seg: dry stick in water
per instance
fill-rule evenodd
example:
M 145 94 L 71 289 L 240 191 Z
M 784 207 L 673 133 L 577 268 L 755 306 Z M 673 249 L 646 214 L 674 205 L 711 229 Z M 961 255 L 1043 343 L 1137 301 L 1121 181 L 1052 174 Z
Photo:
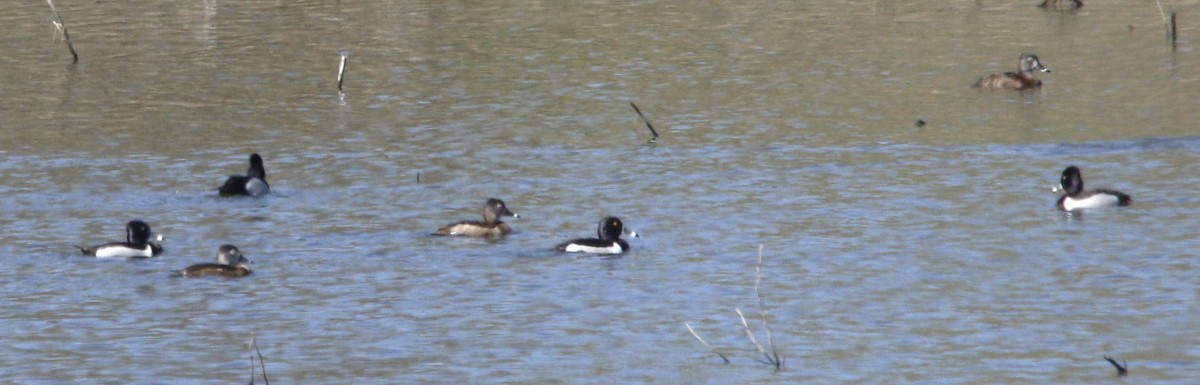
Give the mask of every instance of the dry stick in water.
M 250 385 L 255 385 L 255 371 L 254 356 L 253 351 L 249 351 L 250 375 L 250 381 L 247 383 Z M 254 346 L 254 336 L 252 332 L 252 338 L 250 342 L 250 347 Z
M 265 367 L 265 363 L 262 356 L 261 352 L 256 343 L 252 338 L 252 342 L 259 359 L 260 365 L 259 365 L 262 370 L 263 374 L 264 382 L 267 385 L 269 385 L 269 381 L 267 375 Z
M 760 311 L 760 315 L 762 319 L 763 325 L 766 330 L 768 346 L 771 352 L 771 356 L 763 352 L 769 364 L 775 365 L 778 370 L 781 366 L 782 362 L 779 358 L 778 352 L 773 344 L 772 331 L 767 321 L 767 315 L 762 303 L 760 291 L 760 285 L 762 277 L 761 267 L 762 263 L 762 257 L 763 245 L 759 244 L 758 261 L 756 267 L 756 277 L 755 286 L 756 304 Z
M 762 321 L 767 334 L 768 347 L 766 348 L 760 344 L 752 331 L 746 318 L 740 308 L 735 308 L 735 312 L 738 314 L 749 339 L 762 355 L 763 359 L 755 359 L 755 361 L 773 366 L 779 371 L 782 367 L 783 362 L 776 348 L 773 343 L 772 331 L 767 321 L 767 315 L 762 303 L 760 288 L 762 276 L 761 270 L 763 245 L 759 245 L 758 263 L 756 267 L 755 293 L 756 299 L 756 303 L 759 308 Z M 702 339 L 691 327 L 686 321 L 685 324 L 691 334 L 712 351 L 720 356 L 728 363 L 730 362 L 726 357 Z
M 252 351 L 249 352 L 250 374 L 250 379 L 247 385 L 255 385 L 255 372 L 254 355 Z M 253 345 L 253 335 L 252 337 L 251 345 Z
M 659 136 L 649 121 L 640 110 L 632 101 L 630 104 L 637 113 L 641 119 L 644 122 L 651 132 L 653 137 L 647 142 L 651 143 L 655 143 Z
M 339 68 L 338 72 L 337 83 L 337 87 L 339 92 L 343 92 L 344 72 L 346 67 L 347 61 L 347 55 L 342 54 Z
M 250 343 L 250 347 L 254 349 L 250 354 L 250 371 L 251 377 L 249 385 L 254 385 L 254 353 L 257 352 L 260 364 L 260 367 L 262 367 L 263 376 L 265 384 L 269 385 L 269 382 L 265 368 L 265 363 L 261 354 L 261 351 L 258 349 L 255 336 L 252 333 L 252 337 Z
M 1160 10 L 1160 14 L 1164 22 L 1165 28 L 1166 26 L 1169 42 L 1174 45 L 1176 41 L 1176 37 L 1175 12 L 1172 10 L 1169 20 L 1166 12 L 1163 8 L 1160 1 L 1156 0 L 1156 4 Z
M 66 43 L 70 51 L 73 56 L 73 64 L 77 63 L 79 59 L 76 51 L 73 47 L 73 44 L 66 26 L 61 17 L 61 16 L 52 2 L 52 0 L 47 0 L 48 5 L 51 7 L 52 11 L 55 15 L 57 21 L 55 25 L 61 29 L 63 33 Z
M 1125 376 L 1127 373 L 1127 361 L 1123 365 L 1116 362 L 1115 359 L 1111 358 L 1107 356 L 1102 357 L 1106 360 L 1116 368 L 1118 372 L 1118 376 Z
M 1176 23 L 1176 12 L 1172 11 L 1170 15 L 1169 32 L 1170 30 L 1170 41 L 1174 47 L 1176 43 L 1177 34 Z
M 726 364 L 730 363 L 730 360 L 723 354 L 718 351 L 708 343 L 701 338 L 693 329 L 688 322 L 685 321 L 685 326 L 693 336 L 701 342 L 701 343 L 723 359 Z
M 751 341 L 765 358 L 765 362 L 764 360 L 755 359 L 759 362 L 770 365 L 775 366 L 777 370 L 781 368 L 782 363 L 779 361 L 777 352 L 773 358 L 771 354 L 768 354 L 765 348 L 758 342 L 749 326 L 747 321 L 743 313 L 739 308 L 735 308 L 735 310 L 739 316 L 748 336 Z

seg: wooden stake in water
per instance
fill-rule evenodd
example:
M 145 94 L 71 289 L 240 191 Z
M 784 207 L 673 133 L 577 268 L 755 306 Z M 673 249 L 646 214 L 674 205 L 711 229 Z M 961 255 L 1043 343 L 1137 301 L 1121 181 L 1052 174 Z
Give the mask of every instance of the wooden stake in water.
M 47 0 L 48 5 L 50 6 L 57 20 L 55 25 L 62 30 L 66 43 L 73 57 L 73 64 L 77 64 L 79 59 L 77 53 L 73 46 L 72 41 L 66 26 L 51 0 Z
M 347 55 L 343 54 L 340 55 L 341 59 L 337 79 L 337 87 L 339 92 L 343 92 L 344 74 L 347 63 Z
M 656 142 L 656 141 L 659 136 L 656 131 L 648 120 L 636 105 L 632 102 L 629 103 L 637 113 L 641 119 L 646 125 L 652 134 L 652 138 L 647 142 L 652 143 Z

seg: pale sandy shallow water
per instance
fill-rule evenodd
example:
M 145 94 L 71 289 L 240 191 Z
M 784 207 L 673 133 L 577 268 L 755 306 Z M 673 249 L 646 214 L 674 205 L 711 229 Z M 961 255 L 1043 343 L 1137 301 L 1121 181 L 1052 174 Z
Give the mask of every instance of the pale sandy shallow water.
M 104 3 L 60 4 L 83 60 L 70 67 L 41 4 L 22 5 L 2 19 L 21 37 L 3 40 L 0 181 L 1 313 L 0 376 L 16 383 L 202 383 L 247 381 L 246 340 L 257 335 L 272 379 L 280 383 L 1108 383 L 1190 383 L 1197 369 L 1197 213 L 1196 53 L 1186 37 L 1175 52 L 1163 44 L 1156 7 L 1136 3 L 1092 4 L 1074 13 L 1043 12 L 1031 4 L 870 2 L 818 5 L 643 3 L 629 5 L 457 4 Z M 1054 210 L 1050 188 L 1066 165 L 1081 165 L 1089 186 L 1121 189 L 1135 196 L 1134 207 L 1068 216 Z M 168 237 L 165 257 L 147 261 L 99 261 L 75 256 L 69 245 L 113 240 L 131 218 L 142 218 Z M 550 248 L 560 240 L 593 234 L 596 220 L 611 213 L 642 233 L 631 253 L 614 259 L 560 255 Z M 430 237 L 439 225 L 475 217 L 484 198 L 501 197 L 520 215 L 515 234 L 499 242 Z M 1009 69 L 1021 51 L 1036 51 L 1054 71 L 1037 94 L 979 93 L 968 86 L 979 75 Z M 733 308 L 755 313 L 755 263 L 763 244 L 762 299 L 786 365 L 778 373 L 758 363 Z M 255 263 L 256 275 L 240 280 L 172 279 L 168 271 L 209 260 L 220 243 L 236 243 Z M 275 195 L 262 199 L 219 199 L 212 190 L 254 151 L 264 154 Z M 339 50 L 352 52 L 347 96 L 338 97 L 331 81 Z M 636 100 L 664 136 L 652 145 L 627 102 Z M 734 360 L 724 365 L 686 332 L 684 320 Z M 1101 355 L 1129 360 L 1131 376 L 1119 381 Z

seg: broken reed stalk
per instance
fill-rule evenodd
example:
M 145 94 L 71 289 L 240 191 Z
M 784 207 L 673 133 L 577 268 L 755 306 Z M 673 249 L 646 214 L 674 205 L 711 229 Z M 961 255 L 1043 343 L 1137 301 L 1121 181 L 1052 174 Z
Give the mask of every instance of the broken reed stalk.
M 762 359 L 756 358 L 755 361 L 765 364 L 774 366 L 777 371 L 782 369 L 783 361 L 773 343 L 772 331 L 767 321 L 767 313 L 763 307 L 760 288 L 762 277 L 762 272 L 761 270 L 763 245 L 760 244 L 756 269 L 755 290 L 756 304 L 759 308 L 763 326 L 766 330 L 767 342 L 768 346 L 764 347 L 755 336 L 744 314 L 739 308 L 735 308 L 735 311 L 738 315 L 750 341 L 762 355 Z M 687 322 L 684 324 L 693 336 L 712 351 L 718 355 L 727 363 L 731 362 L 726 356 L 719 352 L 699 336 Z
M 1156 4 L 1158 7 L 1165 26 L 1169 41 L 1172 45 L 1176 44 L 1177 31 L 1176 28 L 1176 13 L 1173 9 L 1170 13 L 1169 18 L 1160 1 L 1156 0 Z
M 659 136 L 649 121 L 640 110 L 632 101 L 630 104 L 637 113 L 641 119 L 646 125 L 652 134 L 652 138 L 647 143 L 655 143 Z
M 63 31 L 64 39 L 73 57 L 73 64 L 78 63 L 79 58 L 77 53 L 73 46 L 68 30 L 59 13 L 51 0 L 47 0 L 47 2 L 55 16 L 57 20 L 55 25 Z
M 1169 36 L 1171 44 L 1174 45 L 1176 44 L 1177 33 L 1176 24 L 1176 12 L 1172 11 L 1170 15 L 1169 30 Z
M 255 371 L 254 356 L 253 351 L 249 351 L 250 375 L 250 380 L 247 385 L 255 385 Z M 253 347 L 255 343 L 254 340 L 254 336 L 252 332 L 252 338 L 250 342 L 250 347 Z
M 347 60 L 347 55 L 343 54 L 340 55 L 341 59 L 337 79 L 337 87 L 339 92 L 343 92 L 344 74 L 346 68 Z
M 739 308 L 735 308 L 735 310 L 739 316 L 748 337 L 753 344 L 763 356 L 766 360 L 755 359 L 755 361 L 774 366 L 777 370 L 781 369 L 782 363 L 779 359 L 777 352 L 776 353 L 772 347 L 772 352 L 770 355 L 767 351 L 756 339 L 743 313 Z
M 760 285 L 762 277 L 762 273 L 761 269 L 763 254 L 763 245 L 759 244 L 758 259 L 756 266 L 756 277 L 755 286 L 756 304 L 760 310 L 760 314 L 764 328 L 766 331 L 768 346 L 772 354 L 767 356 L 766 352 L 763 352 L 769 363 L 775 365 L 777 369 L 782 365 L 777 351 L 773 344 L 772 331 L 767 321 L 767 314 L 762 302 L 760 291 Z
M 688 322 L 685 321 L 685 326 L 694 337 L 698 340 L 711 351 L 719 356 L 723 359 L 726 364 L 730 363 L 730 360 L 723 354 L 718 351 L 708 343 L 701 338 L 693 329 Z
M 1108 356 L 1104 356 L 1102 357 L 1116 368 L 1118 372 L 1118 376 L 1125 376 L 1127 373 L 1127 362 L 1123 361 L 1124 365 L 1120 364 L 1114 359 Z
M 254 385 L 255 383 L 255 377 L 254 379 L 255 372 L 254 357 L 253 352 L 249 352 L 250 374 L 250 379 L 248 383 L 248 385 Z
M 254 348 L 258 356 L 259 360 L 259 365 L 262 370 L 265 385 L 269 385 L 269 381 L 265 367 L 265 363 L 262 356 L 261 352 L 258 347 L 256 343 L 252 340 Z
M 269 381 L 267 377 L 265 366 L 261 352 L 257 346 L 254 334 L 252 332 L 252 337 L 250 343 L 250 348 L 254 349 L 250 353 L 250 372 L 251 376 L 249 384 L 254 385 L 255 381 L 254 374 L 254 353 L 257 353 L 259 360 L 259 365 L 262 369 L 264 384 L 269 385 Z
M 735 311 L 739 316 L 748 336 L 750 340 L 762 354 L 766 355 L 766 352 L 762 345 L 758 342 L 749 326 L 747 321 L 743 313 L 739 308 L 735 308 Z

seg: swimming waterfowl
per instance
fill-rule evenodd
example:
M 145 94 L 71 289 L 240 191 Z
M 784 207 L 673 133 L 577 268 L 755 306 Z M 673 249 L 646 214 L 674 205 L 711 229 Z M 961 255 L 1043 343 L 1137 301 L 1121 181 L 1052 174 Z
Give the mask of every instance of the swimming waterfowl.
M 1085 191 L 1080 169 L 1075 166 L 1070 166 L 1063 171 L 1060 181 L 1060 188 L 1064 191 L 1064 195 L 1057 201 L 1057 208 L 1067 211 L 1100 207 L 1127 206 L 1131 204 L 1131 197 L 1126 194 L 1112 190 L 1098 189 L 1089 191 Z
M 1004 89 L 1015 90 L 1027 90 L 1039 88 L 1042 84 L 1042 81 L 1032 76 L 1036 70 L 1047 73 L 1052 72 L 1042 64 L 1037 56 L 1031 53 L 1023 53 L 1020 57 L 1017 72 L 1006 72 L 1002 74 L 993 74 L 982 78 L 977 81 L 975 85 L 981 89 L 986 90 L 1000 90 Z
M 256 196 L 266 194 L 270 192 L 270 188 L 266 180 L 266 174 L 260 154 L 254 153 L 249 158 L 250 165 L 245 175 L 230 175 L 223 185 L 218 188 L 219 196 L 234 196 L 238 195 L 251 196 Z
M 126 224 L 126 242 L 114 242 L 88 247 L 75 246 L 85 255 L 94 256 L 100 258 L 149 258 L 160 254 L 164 251 L 161 246 L 150 241 L 151 233 L 149 225 L 140 220 L 132 220 Z
M 1084 5 L 1082 0 L 1043 0 L 1037 7 L 1056 10 L 1067 10 L 1078 9 Z
M 503 216 L 518 218 L 520 217 L 508 209 L 503 201 L 499 199 L 491 198 L 486 201 L 483 210 L 483 221 L 463 221 L 440 228 L 435 232 L 435 235 L 447 236 L 458 236 L 483 237 L 495 239 L 503 237 L 510 233 L 511 229 L 507 224 L 497 219 L 498 217 Z
M 253 274 L 248 264 L 252 263 L 243 256 L 239 249 L 232 245 L 227 244 L 220 246 L 217 255 L 217 263 L 206 263 L 193 265 L 177 272 L 178 276 L 190 277 L 211 276 L 234 277 L 241 277 Z
M 620 254 L 631 249 L 629 244 L 619 237 L 624 233 L 624 227 L 622 222 L 619 218 L 610 216 L 601 220 L 598 226 L 597 232 L 598 238 L 583 238 L 571 240 L 560 244 L 556 246 L 557 250 L 568 252 L 578 252 L 600 254 Z M 631 231 L 630 235 L 633 239 L 638 237 L 637 233 Z

